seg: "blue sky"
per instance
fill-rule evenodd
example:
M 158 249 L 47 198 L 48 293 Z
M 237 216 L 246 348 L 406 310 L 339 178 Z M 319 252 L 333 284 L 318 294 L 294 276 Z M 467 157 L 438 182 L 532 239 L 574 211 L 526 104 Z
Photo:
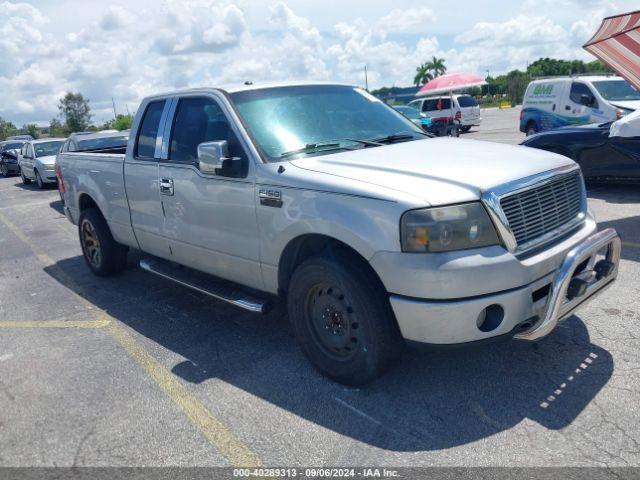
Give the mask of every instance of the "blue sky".
M 318 79 L 363 84 L 363 66 L 368 65 L 370 87 L 410 85 L 417 65 L 434 55 L 445 58 L 449 71 L 467 71 L 485 76 L 488 69 L 492 75 L 520 68 L 540 57 L 592 59 L 581 47 L 605 16 L 637 9 L 637 0 L 546 0 L 459 2 L 355 0 L 276 0 L 272 1 L 246 0 L 135 0 L 104 2 L 73 0 L 19 2 L 12 0 L 0 0 L 0 10 L 4 23 L 0 43 L 0 115 L 19 125 L 27 122 L 46 123 L 57 114 L 56 102 L 68 90 L 78 91 L 89 97 L 96 123 L 112 116 L 111 97 L 119 111 L 134 110 L 143 96 L 169 89 L 234 82 L 294 79 Z

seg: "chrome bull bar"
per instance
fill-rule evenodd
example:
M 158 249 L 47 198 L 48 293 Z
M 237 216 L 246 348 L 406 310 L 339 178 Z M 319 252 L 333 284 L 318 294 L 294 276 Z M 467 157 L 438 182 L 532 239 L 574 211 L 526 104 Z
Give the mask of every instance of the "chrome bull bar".
M 514 338 L 526 340 L 536 340 L 550 333 L 557 325 L 559 321 L 568 316 L 580 305 L 600 292 L 614 281 L 617 276 L 621 249 L 621 241 L 616 231 L 611 227 L 590 236 L 581 243 L 569 251 L 558 270 L 549 292 L 544 318 L 531 330 L 517 334 Z M 583 283 L 583 287 L 578 295 L 568 299 L 568 291 L 576 270 L 580 265 L 606 246 L 607 248 L 605 259 L 612 267 L 604 276 L 593 270 L 580 271 L 581 276 L 585 274 L 591 278 Z

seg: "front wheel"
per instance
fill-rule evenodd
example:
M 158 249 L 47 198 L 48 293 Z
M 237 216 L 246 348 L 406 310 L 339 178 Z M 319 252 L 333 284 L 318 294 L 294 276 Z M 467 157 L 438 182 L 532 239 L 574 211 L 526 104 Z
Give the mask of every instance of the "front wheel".
M 469 132 L 471 128 L 471 126 L 462 126 L 461 129 L 462 132 L 465 133 Z
M 21 167 L 20 169 L 20 174 L 22 182 L 24 185 L 28 185 L 31 184 L 31 180 L 25 176 L 23 171 Z
M 5 178 L 9 176 L 9 172 L 7 167 L 6 164 L 2 163 L 0 166 L 0 172 L 2 175 Z
M 81 213 L 78 224 L 80 241 L 84 258 L 88 266 L 95 275 L 102 276 L 109 276 L 121 272 L 126 266 L 126 261 L 128 249 L 127 247 L 115 241 L 105 220 L 100 211 L 94 208 L 89 208 Z
M 45 185 L 40 174 L 36 169 L 35 171 L 36 182 L 38 187 L 41 190 L 45 188 Z
M 333 252 L 324 256 L 312 257 L 301 264 L 295 271 L 291 279 L 288 295 L 288 314 L 296 337 L 305 355 L 320 372 L 343 384 L 358 385 L 369 382 L 385 371 L 402 352 L 403 341 L 388 301 L 387 295 L 379 281 L 358 258 L 351 255 Z

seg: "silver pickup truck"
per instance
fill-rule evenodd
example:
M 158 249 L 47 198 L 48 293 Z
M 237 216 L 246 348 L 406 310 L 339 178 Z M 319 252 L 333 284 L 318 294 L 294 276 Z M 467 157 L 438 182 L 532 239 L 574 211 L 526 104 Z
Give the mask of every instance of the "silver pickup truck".
M 83 255 L 90 269 L 97 275 L 115 274 L 124 268 L 129 247 L 149 254 L 139 264 L 145 270 L 255 312 L 264 312 L 272 302 L 286 301 L 290 323 L 303 350 L 314 366 L 326 375 L 346 384 L 363 384 L 391 365 L 407 342 L 440 345 L 460 344 L 499 338 L 538 339 L 551 332 L 558 322 L 616 278 L 621 244 L 614 229 L 599 231 L 588 208 L 583 181 L 579 167 L 566 157 L 534 149 L 452 138 L 431 138 L 409 120 L 360 88 L 334 84 L 288 84 L 188 90 L 145 98 L 137 112 L 126 151 L 106 153 L 61 153 L 57 160 L 57 173 L 68 219 L 78 226 Z

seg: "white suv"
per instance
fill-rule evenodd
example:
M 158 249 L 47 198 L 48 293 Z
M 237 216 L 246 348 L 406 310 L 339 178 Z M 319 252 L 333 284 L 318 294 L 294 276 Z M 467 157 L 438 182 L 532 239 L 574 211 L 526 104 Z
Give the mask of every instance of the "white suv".
M 452 117 L 460 121 L 462 131 L 466 132 L 470 130 L 472 126 L 479 126 L 481 122 L 480 107 L 474 97 L 464 94 L 459 94 L 451 96 L 436 96 L 417 99 L 410 102 L 408 106 L 416 109 L 431 118 Z M 453 107 L 451 101 L 453 99 Z

